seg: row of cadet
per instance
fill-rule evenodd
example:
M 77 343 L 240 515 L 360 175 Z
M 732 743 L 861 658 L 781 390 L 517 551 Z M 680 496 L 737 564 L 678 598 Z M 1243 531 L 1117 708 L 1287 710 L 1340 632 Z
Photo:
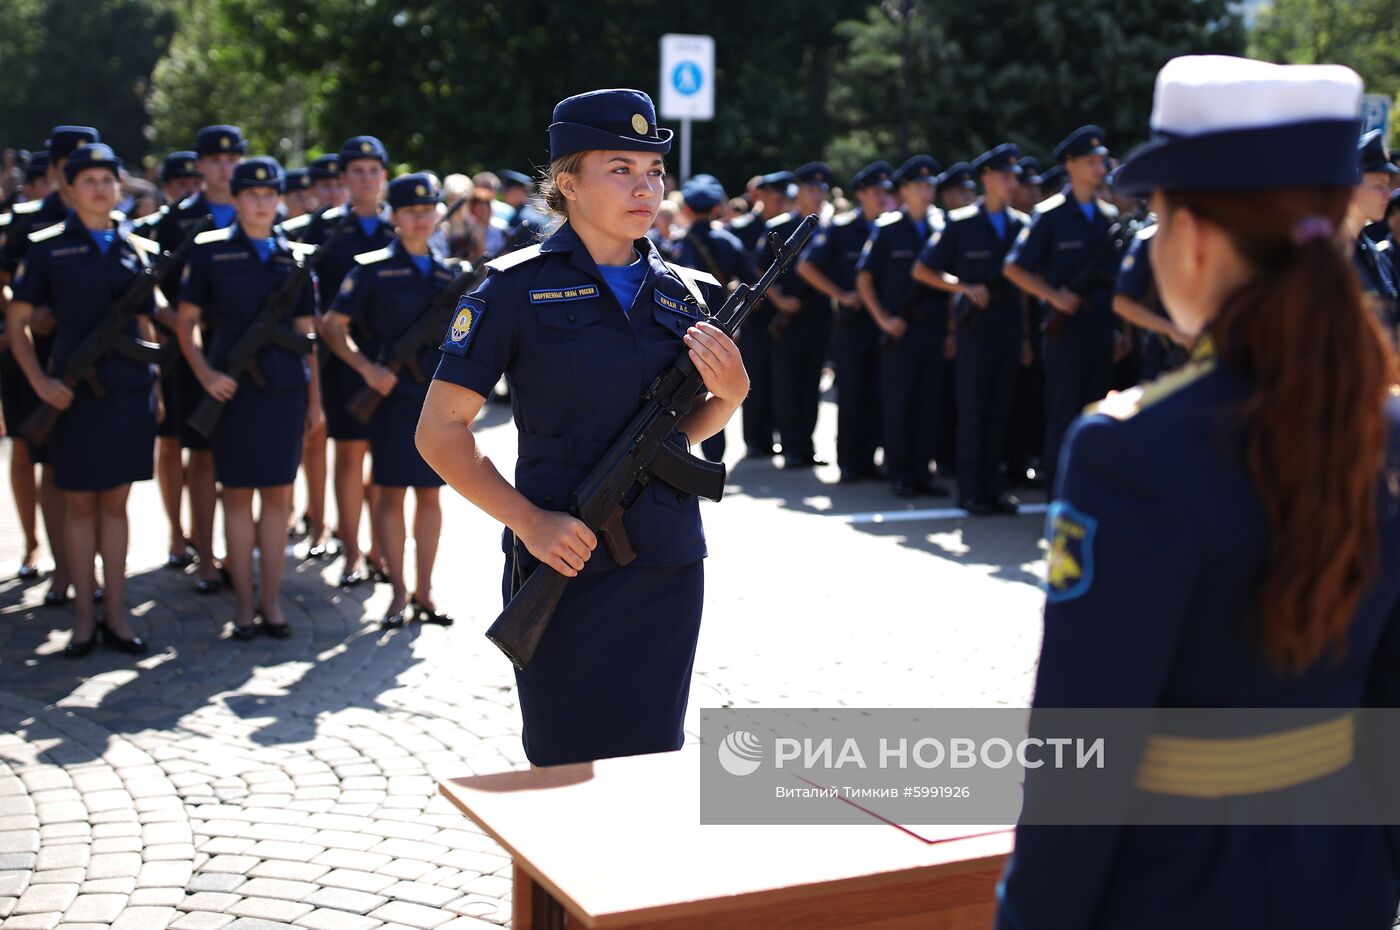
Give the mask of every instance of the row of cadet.
M 383 625 L 453 622 L 433 601 L 431 579 L 440 531 L 439 478 L 416 453 L 414 431 L 453 301 L 443 293 L 466 284 L 471 266 L 440 257 L 441 190 L 435 176 L 409 173 L 386 182 L 388 154 L 377 138 L 350 138 L 327 170 L 343 182 L 345 202 L 290 218 L 284 211 L 288 174 L 270 157 L 245 157 L 247 145 L 236 126 L 210 126 L 199 132 L 193 150 L 166 160 L 169 205 L 131 222 L 117 210 L 124 165 L 93 128 L 63 125 L 47 139 L 45 180 L 0 220 L 0 284 L 4 285 L 6 329 L 0 391 L 6 431 L 12 438 L 14 493 L 28 540 L 22 576 L 37 577 L 36 498 L 56 562 L 44 605 L 74 604 L 74 632 L 64 654 L 82 657 L 99 642 L 138 655 L 149 648 L 132 630 L 123 604 L 129 484 L 158 475 L 171 530 L 170 568 L 194 566 L 200 595 L 233 589 L 232 638 L 291 635 L 279 592 L 297 471 L 305 468 L 310 503 L 303 521 L 310 557 L 330 556 L 333 545 L 323 517 L 328 436 L 335 445 L 334 473 L 345 586 L 380 580 L 394 589 Z M 414 492 L 415 586 L 407 585 L 405 496 Z M 374 549 L 361 553 L 359 517 L 368 502 Z M 215 510 L 222 499 L 225 557 L 214 558 Z M 180 520 L 186 492 L 192 517 L 187 535 Z M 97 585 L 95 557 L 102 554 L 104 588 Z
M 408 371 L 380 362 L 462 270 L 443 254 L 488 258 L 532 242 L 549 228 L 526 176 L 513 171 L 447 178 L 448 198 L 464 197 L 469 209 L 445 224 L 436 177 L 412 174 L 385 186 L 389 156 L 377 138 L 359 135 L 304 169 L 285 172 L 271 159 L 245 159 L 247 145 L 236 126 L 210 126 L 198 133 L 193 150 L 168 156 L 159 172 L 167 205 L 134 221 L 113 223 L 123 165 L 87 127 L 60 126 L 28 166 L 27 198 L 0 219 L 0 251 L 14 296 L 9 333 L 29 332 L 32 354 L 16 343 L 0 364 L 0 397 L 12 437 L 39 402 L 73 407 L 46 444 L 16 443 L 15 494 L 28 539 L 23 574 L 37 573 L 36 496 L 41 503 L 57 567 L 45 604 L 64 604 L 78 591 L 76 643 L 133 641 L 119 607 L 96 626 L 87 592 L 102 593 L 89 566 L 102 538 L 95 531 L 101 513 L 120 523 L 128 484 L 153 474 L 143 417 L 156 434 L 156 466 L 171 529 L 170 567 L 195 566 L 197 592 L 236 591 L 233 636 L 288 634 L 276 594 L 281 562 L 263 560 L 261 600 L 253 597 L 253 559 L 291 519 L 291 485 L 299 468 L 306 476 L 308 508 L 300 523 L 311 557 L 344 552 L 343 585 L 383 579 L 395 587 L 387 624 L 409 617 L 450 622 L 433 604 L 429 582 L 440 524 L 439 479 L 415 452 L 412 436 L 438 339 L 424 339 Z M 701 174 L 673 192 L 650 234 L 664 253 L 731 286 L 754 278 L 773 256 L 765 231 L 784 237 L 809 212 L 824 219 L 797 265 L 740 335 L 752 389 L 743 409 L 743 435 L 749 456 L 782 454 L 785 468 L 818 465 L 813 440 L 823 367 L 834 361 L 838 407 L 837 459 L 843 483 L 882 477 L 899 497 L 948 493 L 930 470 L 957 475 L 959 504 L 975 515 L 1016 511 L 1007 478 L 1047 481 L 1066 425 L 1088 402 L 1180 363 L 1187 343 L 1156 301 L 1150 267 L 1152 220 L 1141 202 L 1114 196 L 1102 131 L 1087 125 L 1059 144 L 1049 169 L 1007 144 L 944 170 L 928 155 L 864 167 L 834 199 L 831 169 L 818 162 L 752 179 L 748 200 L 729 201 L 717 179 Z M 166 277 L 134 334 L 171 347 L 159 369 L 159 398 L 144 416 L 132 414 L 152 376 L 140 362 L 109 353 L 98 366 L 126 395 L 98 397 L 90 383 L 62 386 L 54 379 L 111 296 L 123 292 L 141 266 L 178 247 L 205 216 L 214 228 L 196 237 L 190 258 Z M 1363 179 L 1353 212 L 1356 264 L 1381 315 L 1394 330 L 1394 230 L 1393 166 L 1375 133 L 1362 140 Z M 334 236 L 311 281 L 278 324 L 290 334 L 320 332 L 321 351 L 303 356 L 292 341 L 267 345 L 264 363 L 231 377 L 220 367 L 298 259 Z M 405 489 L 415 488 L 416 591 L 409 595 L 403 563 Z M 206 395 L 228 403 L 219 427 L 206 437 L 189 422 Z M 328 437 L 334 442 L 337 531 L 331 534 L 324 516 Z M 213 524 L 219 484 L 224 487 L 227 556 L 214 558 Z M 367 386 L 385 399 L 363 423 L 347 406 Z M 368 503 L 372 546 L 360 552 L 360 514 Z M 37 490 L 25 459 L 48 467 Z M 192 532 L 185 534 L 179 514 L 188 492 Z M 710 458 L 723 455 L 723 434 L 704 444 Z M 97 441 L 114 452 L 98 460 L 85 454 Z M 71 300 L 76 327 L 56 327 Z M 124 552 L 110 551 L 103 566 L 122 565 Z M 253 521 L 253 488 L 262 495 L 260 518 Z

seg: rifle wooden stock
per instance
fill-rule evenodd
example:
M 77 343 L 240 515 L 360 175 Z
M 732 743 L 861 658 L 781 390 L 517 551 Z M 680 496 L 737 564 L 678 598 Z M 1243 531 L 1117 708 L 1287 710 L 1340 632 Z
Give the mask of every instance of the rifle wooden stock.
M 368 424 L 386 396 L 380 393 L 368 384 L 358 389 L 347 404 L 347 409 L 361 424 Z M 388 371 L 396 375 L 400 373 L 401 367 L 397 361 L 391 361 L 385 366 Z

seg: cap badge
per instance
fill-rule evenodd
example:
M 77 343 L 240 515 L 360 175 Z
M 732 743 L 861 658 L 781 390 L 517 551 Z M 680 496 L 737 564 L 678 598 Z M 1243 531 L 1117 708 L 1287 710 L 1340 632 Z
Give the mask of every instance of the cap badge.
M 75 150 L 83 148 L 86 144 L 86 140 L 78 139 L 75 144 Z
M 267 180 L 267 169 L 260 167 L 256 169 L 255 176 L 257 180 Z
M 422 197 L 427 196 L 427 190 L 425 186 L 420 184 L 416 187 L 415 191 L 417 196 Z
M 220 147 L 226 149 L 231 146 L 231 139 L 227 136 L 221 136 L 219 141 Z
M 189 171 L 194 169 L 194 163 L 191 161 L 185 160 L 187 161 L 182 162 L 182 166 L 183 170 Z
M 371 143 L 366 141 L 361 143 L 360 148 L 361 151 L 367 153 L 372 152 L 374 147 Z
M 634 131 L 640 135 L 646 135 L 650 124 L 644 115 L 639 113 L 633 115 L 631 119 L 631 124 Z
M 1097 147 L 1101 144 L 1099 138 L 1091 138 L 1090 143 L 1091 147 Z
M 101 161 L 105 159 L 105 154 L 99 150 L 94 150 L 90 157 L 92 161 Z

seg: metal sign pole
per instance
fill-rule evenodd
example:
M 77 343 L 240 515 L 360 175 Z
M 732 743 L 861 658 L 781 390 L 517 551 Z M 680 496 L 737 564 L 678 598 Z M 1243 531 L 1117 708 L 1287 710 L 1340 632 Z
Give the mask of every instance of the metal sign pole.
M 680 169 L 681 183 L 688 181 L 691 176 L 691 119 L 684 117 L 681 121 L 681 158 Z

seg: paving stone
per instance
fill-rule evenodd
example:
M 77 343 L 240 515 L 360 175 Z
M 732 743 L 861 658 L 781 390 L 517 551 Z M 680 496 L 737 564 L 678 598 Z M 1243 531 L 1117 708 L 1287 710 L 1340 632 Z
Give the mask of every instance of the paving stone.
M 306 902 L 321 908 L 327 908 L 350 911 L 360 914 L 365 914 L 388 902 L 388 897 L 346 888 L 328 887 L 319 890 L 306 898 Z
M 318 864 L 324 864 L 334 868 L 339 868 L 355 870 L 376 869 L 391 861 L 391 857 L 385 855 L 366 852 L 360 852 L 338 849 L 330 849 L 311 860 Z
M 38 856 L 36 862 L 36 870 L 43 870 L 61 868 L 83 868 L 87 866 L 92 854 L 87 846 L 79 844 L 67 844 L 69 845 L 46 846 L 38 851 Z
M 130 907 L 146 906 L 155 907 L 176 907 L 186 899 L 186 891 L 183 887 L 161 887 L 139 888 L 131 893 L 128 903 Z
M 84 881 L 81 888 L 82 894 L 114 894 L 129 895 L 136 890 L 136 881 L 134 877 L 125 876 L 102 879 L 93 879 Z
M 291 901 L 301 901 L 319 887 L 314 883 L 271 878 L 253 878 L 239 888 L 239 894 L 251 897 L 260 897 L 273 898 Z
M 243 875 L 260 861 L 260 856 L 248 854 L 250 855 L 223 855 L 215 856 L 201 866 L 201 871 L 208 872 L 235 872 Z
M 15 853 L 38 853 L 40 836 L 38 829 L 23 829 L 0 832 L 0 854 Z
M 80 894 L 73 903 L 64 911 L 64 919 L 70 922 L 112 922 L 127 904 L 127 894 Z
M 174 920 L 178 913 L 174 907 L 129 907 L 111 924 L 111 930 L 166 930 L 170 922 Z
M 301 843 L 270 840 L 265 840 L 257 843 L 249 849 L 247 855 L 262 858 L 268 858 L 302 860 L 309 860 L 325 851 L 324 847 Z
M 186 896 L 184 900 L 176 905 L 182 911 L 201 911 L 224 912 L 243 897 L 237 894 L 202 891 Z
M 304 882 L 311 882 L 322 876 L 331 870 L 330 866 L 306 862 L 300 862 L 285 860 L 265 860 L 249 871 L 248 876 Z
M 236 919 L 231 915 L 205 912 L 183 914 L 170 924 L 168 930 L 220 930 Z
M 373 930 L 382 926 L 382 922 L 376 919 L 339 910 L 318 909 L 300 918 L 295 922 L 298 927 L 303 927 L 309 930 Z
M 460 896 L 456 889 L 439 887 L 414 881 L 401 881 L 383 890 L 388 897 L 433 907 L 440 907 Z
M 395 901 L 384 905 L 366 915 L 383 920 L 401 923 L 419 930 L 434 930 L 454 917 L 438 909 L 400 901 Z
M 19 914 L 31 914 L 66 910 L 78 896 L 80 888 L 79 884 L 43 884 L 30 886 L 19 897 L 12 913 Z
M 233 872 L 201 872 L 194 875 L 186 885 L 187 890 L 191 892 L 230 892 L 248 881 L 244 874 Z
M 142 888 L 165 887 L 175 887 L 184 888 L 192 876 L 193 867 L 189 861 L 159 861 L 145 863 L 137 876 L 137 886 Z
M 56 912 L 47 913 L 11 916 L 4 921 L 2 930 L 54 930 L 63 918 L 63 914 Z
M 348 869 L 337 869 L 318 879 L 319 884 L 329 887 L 339 887 L 371 893 L 377 893 L 395 883 L 395 878 L 368 872 L 357 871 Z
M 314 909 L 310 904 L 270 898 L 247 897 L 226 908 L 226 913 L 272 921 L 290 922 Z
M 140 853 L 143 847 L 140 836 L 119 836 L 92 840 L 90 849 L 93 854 L 101 854 L 125 852 Z

